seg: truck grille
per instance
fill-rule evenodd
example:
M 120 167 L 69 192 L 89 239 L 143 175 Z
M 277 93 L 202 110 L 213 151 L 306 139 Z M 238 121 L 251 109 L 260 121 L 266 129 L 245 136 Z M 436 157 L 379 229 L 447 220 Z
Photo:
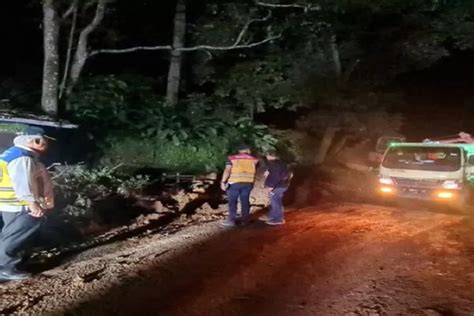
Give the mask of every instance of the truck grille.
M 442 184 L 443 180 L 435 180 L 437 179 L 431 180 L 419 180 L 415 179 L 397 178 L 393 178 L 395 182 L 396 185 L 402 187 L 411 187 L 422 188 L 433 189 L 438 187 Z

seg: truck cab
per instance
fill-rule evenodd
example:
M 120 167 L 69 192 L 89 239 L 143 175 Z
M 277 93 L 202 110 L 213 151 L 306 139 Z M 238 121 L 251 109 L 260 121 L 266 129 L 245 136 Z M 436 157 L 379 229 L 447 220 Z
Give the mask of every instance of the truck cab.
M 474 181 L 474 144 L 413 143 L 396 143 L 389 146 L 385 152 L 380 165 L 378 183 L 378 192 L 387 197 L 400 197 L 444 202 L 464 208 L 469 202 Z

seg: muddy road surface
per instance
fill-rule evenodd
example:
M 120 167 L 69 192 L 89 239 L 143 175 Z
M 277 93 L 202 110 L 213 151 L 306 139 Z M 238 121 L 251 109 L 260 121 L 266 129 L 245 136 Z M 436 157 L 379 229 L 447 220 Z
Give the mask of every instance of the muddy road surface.
M 186 228 L 177 233 L 166 236 L 155 234 L 93 249 L 81 254 L 67 263 L 22 282 L 1 284 L 0 314 L 131 315 L 439 315 L 474 315 L 474 224 L 469 217 L 449 211 L 424 209 L 416 207 L 406 208 L 350 203 L 326 203 L 318 206 L 288 210 L 286 226 L 270 227 L 257 221 L 243 228 L 224 229 L 214 222 Z

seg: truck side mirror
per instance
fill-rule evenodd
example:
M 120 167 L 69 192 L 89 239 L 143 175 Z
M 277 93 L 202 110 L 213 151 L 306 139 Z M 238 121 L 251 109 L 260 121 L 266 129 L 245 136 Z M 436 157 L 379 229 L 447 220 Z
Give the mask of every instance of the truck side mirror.
M 468 162 L 470 165 L 474 165 L 474 155 L 468 157 Z

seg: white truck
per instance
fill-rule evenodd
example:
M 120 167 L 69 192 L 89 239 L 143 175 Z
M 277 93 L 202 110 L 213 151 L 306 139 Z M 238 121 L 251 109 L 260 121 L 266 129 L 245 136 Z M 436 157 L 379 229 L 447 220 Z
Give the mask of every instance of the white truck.
M 474 185 L 474 141 L 469 134 L 460 132 L 457 136 L 435 141 L 427 140 L 421 143 L 394 143 L 388 146 L 380 164 L 378 183 L 378 190 L 383 196 L 392 198 L 401 197 L 444 202 L 463 209 L 469 209 Z

